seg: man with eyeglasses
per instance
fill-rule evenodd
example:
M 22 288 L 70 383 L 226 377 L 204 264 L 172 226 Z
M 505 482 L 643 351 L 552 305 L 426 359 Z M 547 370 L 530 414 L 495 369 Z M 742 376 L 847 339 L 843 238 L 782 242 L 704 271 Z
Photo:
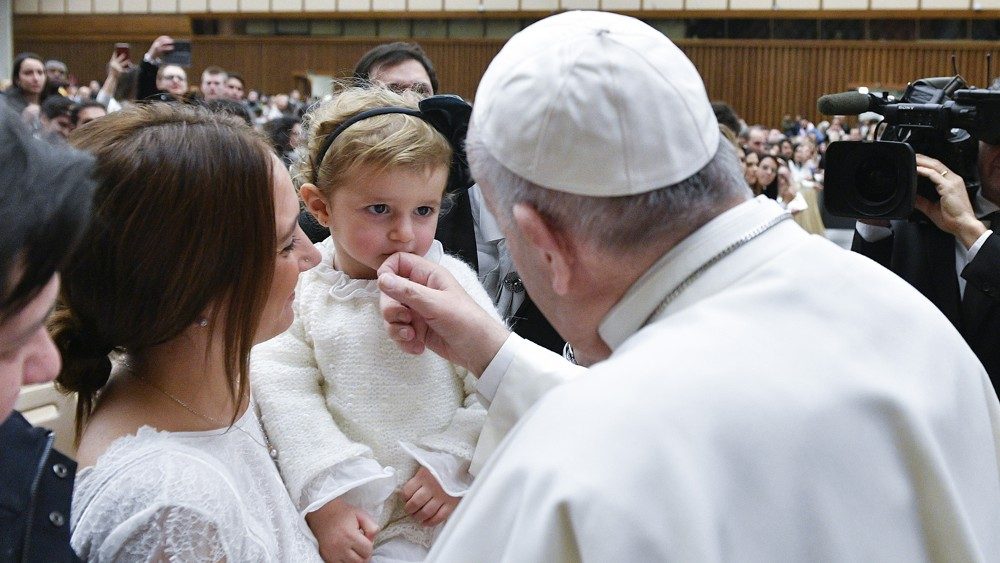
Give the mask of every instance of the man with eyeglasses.
M 188 94 L 188 84 L 186 72 L 182 67 L 171 64 L 162 65 L 162 56 L 172 51 L 175 43 L 171 37 L 164 35 L 156 39 L 145 54 L 139 68 L 137 91 L 137 99 L 143 100 L 158 96 L 164 96 L 180 99 Z

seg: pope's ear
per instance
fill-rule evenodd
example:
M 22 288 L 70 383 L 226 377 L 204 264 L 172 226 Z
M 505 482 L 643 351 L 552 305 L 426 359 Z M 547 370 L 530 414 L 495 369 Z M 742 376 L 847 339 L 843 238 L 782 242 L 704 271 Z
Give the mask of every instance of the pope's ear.
M 326 199 L 320 191 L 314 184 L 308 183 L 304 183 L 299 190 L 299 194 L 304 203 L 306 208 L 321 225 L 329 228 L 330 224 L 330 212 L 329 205 Z
M 558 295 L 565 295 L 570 289 L 573 276 L 573 267 L 576 262 L 574 252 L 576 247 L 567 239 L 565 233 L 554 226 L 532 206 L 524 203 L 517 203 L 513 209 L 513 219 L 525 244 L 525 252 L 535 253 L 537 260 L 532 261 L 543 268 L 553 291 Z

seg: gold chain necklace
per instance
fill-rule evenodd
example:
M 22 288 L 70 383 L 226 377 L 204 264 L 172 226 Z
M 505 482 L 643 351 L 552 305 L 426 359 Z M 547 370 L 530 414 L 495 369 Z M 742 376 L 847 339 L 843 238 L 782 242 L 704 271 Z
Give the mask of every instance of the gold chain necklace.
M 221 421 L 197 411 L 189 405 L 160 387 L 137 376 L 129 368 L 129 373 L 140 383 L 153 389 L 170 399 L 191 413 L 213 424 L 221 426 L 226 426 Z M 240 431 L 256 443 L 265 449 L 273 460 L 277 461 L 279 453 L 273 446 L 263 428 L 259 418 L 257 418 L 258 425 L 266 443 L 262 443 L 251 434 L 235 423 L 229 425 L 228 428 L 235 428 Z M 249 410 L 254 405 L 248 405 Z

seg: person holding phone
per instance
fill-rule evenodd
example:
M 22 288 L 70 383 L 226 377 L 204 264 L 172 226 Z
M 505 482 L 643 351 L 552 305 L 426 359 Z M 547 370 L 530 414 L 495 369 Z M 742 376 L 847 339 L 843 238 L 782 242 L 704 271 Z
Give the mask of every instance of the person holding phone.
M 175 40 L 169 36 L 163 35 L 154 40 L 149 49 L 144 55 L 139 67 L 137 91 L 137 99 L 144 100 L 156 96 L 163 96 L 180 99 L 185 97 L 188 93 L 188 84 L 186 71 L 180 66 L 173 64 L 164 64 L 164 57 L 175 50 Z

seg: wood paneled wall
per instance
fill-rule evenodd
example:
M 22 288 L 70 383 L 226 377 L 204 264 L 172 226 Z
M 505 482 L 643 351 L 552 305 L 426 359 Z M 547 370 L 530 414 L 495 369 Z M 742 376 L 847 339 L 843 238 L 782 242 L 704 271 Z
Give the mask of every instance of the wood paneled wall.
M 682 40 L 677 41 L 703 75 L 710 98 L 727 101 L 750 123 L 779 124 L 782 115 L 800 113 L 818 121 L 815 102 L 818 96 L 863 86 L 901 88 L 909 81 L 921 77 L 952 75 L 951 54 L 956 55 L 959 71 L 972 85 L 987 86 L 985 56 L 990 51 L 1000 54 L 1000 44 L 989 42 L 881 42 Z M 193 47 L 194 67 L 189 69 L 191 85 L 198 84 L 200 71 L 210 63 L 242 73 L 249 87 L 273 93 L 292 89 L 295 75 L 309 71 L 347 77 L 362 52 L 387 39 L 339 39 L 300 37 L 195 37 Z M 65 61 L 73 73 L 84 79 L 103 79 L 105 65 L 115 41 L 131 41 L 133 58 L 141 57 L 154 37 L 129 33 L 125 30 L 121 37 L 79 37 L 71 40 L 49 36 L 15 36 L 15 52 L 28 50 Z M 481 39 L 419 39 L 437 67 L 442 89 L 472 99 L 481 74 L 504 41 Z M 1000 74 L 1000 62 L 994 66 L 994 74 Z
M 814 120 L 821 119 L 816 109 L 816 99 L 823 94 L 834 93 L 863 86 L 902 90 L 909 81 L 920 78 L 953 75 L 951 56 L 955 55 L 959 71 L 969 84 L 981 87 L 987 86 L 986 55 L 990 52 L 1000 55 L 1000 44 L 977 42 L 909 42 L 779 41 L 754 42 L 714 40 L 677 42 L 703 75 L 710 97 L 728 102 L 750 123 L 779 124 L 782 115 L 800 113 Z M 1000 62 L 994 61 L 993 75 L 1000 75 Z

